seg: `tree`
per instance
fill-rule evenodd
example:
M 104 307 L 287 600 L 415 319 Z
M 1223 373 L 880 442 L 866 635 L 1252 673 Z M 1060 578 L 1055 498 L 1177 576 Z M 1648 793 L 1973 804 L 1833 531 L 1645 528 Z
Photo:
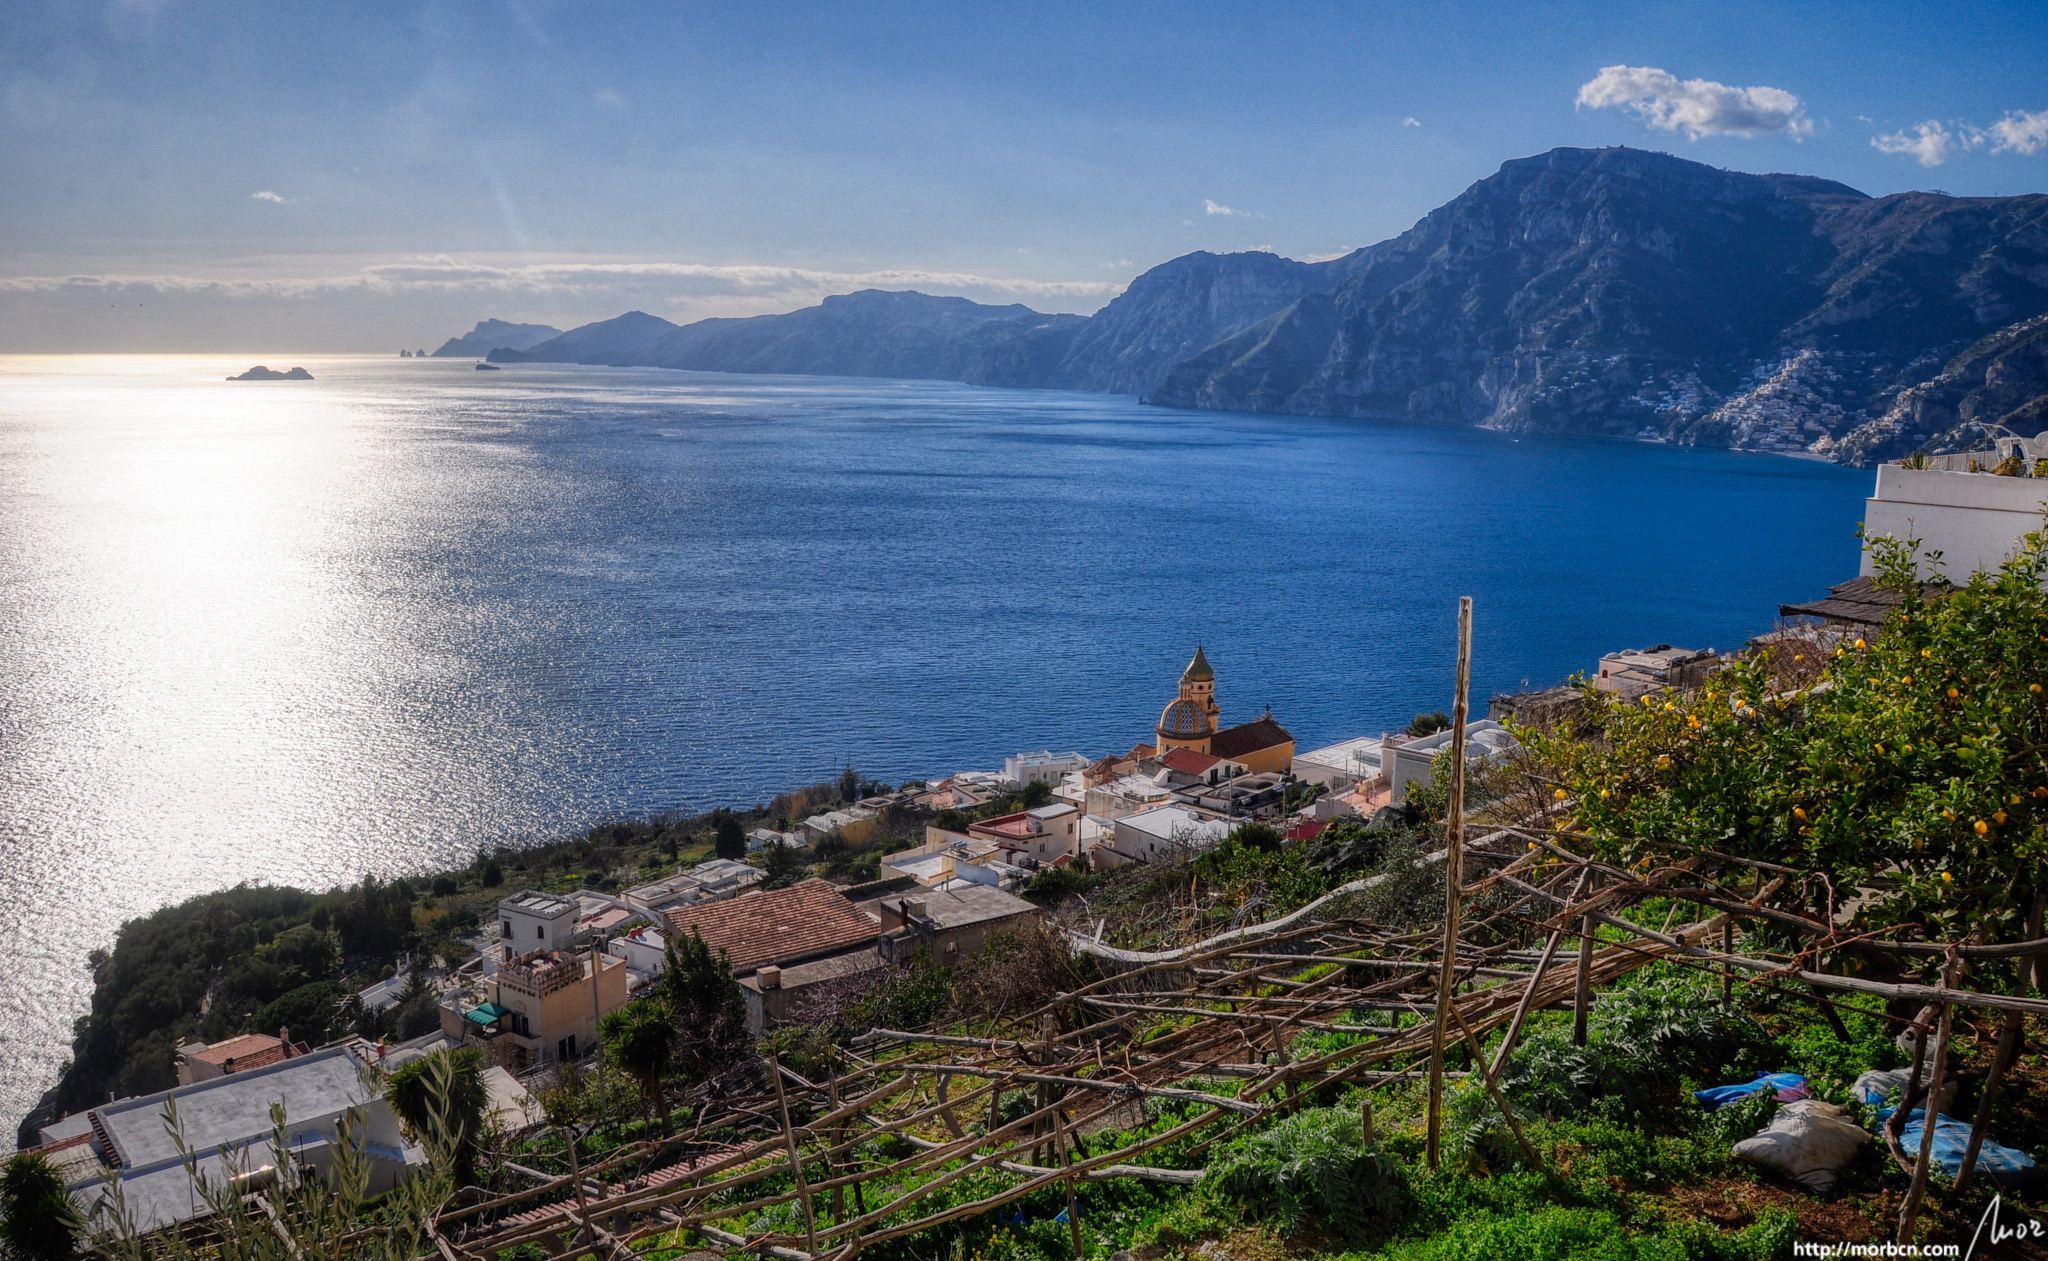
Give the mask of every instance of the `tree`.
M 1438 733 L 1452 727 L 1451 717 L 1441 711 L 1416 713 L 1405 731 L 1408 736 L 1419 738 Z
M 714 815 L 714 852 L 720 859 L 742 860 L 746 854 L 746 835 L 737 817 L 730 812 L 721 810 Z
M 30 1151 L 13 1155 L 0 1178 L 0 1240 L 5 1242 L 7 1255 L 30 1261 L 66 1261 L 77 1254 L 84 1223 L 65 1191 L 62 1177 L 46 1158 Z
M 1050 783 L 1043 780 L 1034 780 L 1024 786 L 1019 796 L 1019 804 L 1022 809 L 1034 809 L 1051 804 L 1053 797 L 1053 791 Z
M 488 1101 L 482 1078 L 482 1054 L 476 1047 L 460 1047 L 431 1052 L 391 1073 L 386 1085 L 386 1098 L 395 1113 L 440 1157 L 447 1160 L 459 1185 L 474 1185 L 484 1132 Z
M 680 1033 L 675 1056 L 678 1066 L 695 1081 L 713 1081 L 746 1059 L 750 1041 L 746 1027 L 745 1002 L 741 989 L 732 976 L 730 962 L 722 952 L 715 955 L 694 930 L 686 937 L 671 933 L 665 952 L 664 968 L 656 986 L 655 998 L 671 1015 Z
M 843 803 L 858 800 L 861 781 L 856 769 L 849 764 L 843 770 L 837 780 L 838 797 Z
M 1827 872 L 1834 890 L 1864 890 L 1848 914 L 1850 932 L 1918 934 L 1932 940 L 2020 940 L 2039 905 L 2039 874 L 2048 850 L 2048 676 L 2048 538 L 2029 534 L 2013 560 L 1944 594 L 1923 594 L 1908 545 L 1880 539 L 1871 545 L 1880 578 L 1902 601 L 1880 633 L 1848 634 L 1827 656 L 1817 684 L 1807 687 L 1802 663 L 1761 652 L 1718 672 L 1693 691 L 1626 702 L 1602 694 L 1589 698 L 1588 734 L 1526 732 L 1524 739 L 1570 812 L 1556 821 L 1560 830 L 1583 833 L 1602 858 L 1640 869 L 1684 849 L 1702 847 Z M 1790 885 L 1780 899 L 1800 910 L 1841 911 L 1798 902 L 1809 890 Z
M 763 862 L 766 877 L 764 883 L 769 888 L 780 888 L 795 883 L 802 878 L 807 869 L 796 846 L 778 842 L 769 846 L 765 852 Z
M 670 1105 L 662 1081 L 672 1064 L 681 1041 L 681 1028 L 670 1011 L 660 1002 L 642 997 L 604 1016 L 600 1028 L 603 1052 L 609 1063 L 638 1082 L 647 1101 L 656 1108 L 664 1135 L 672 1130 Z

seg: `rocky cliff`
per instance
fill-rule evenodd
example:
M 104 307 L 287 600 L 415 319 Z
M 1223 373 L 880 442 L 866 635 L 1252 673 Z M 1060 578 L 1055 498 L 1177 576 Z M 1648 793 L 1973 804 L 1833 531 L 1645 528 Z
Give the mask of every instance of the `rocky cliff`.
M 486 319 L 479 322 L 469 333 L 449 339 L 433 352 L 433 357 L 481 357 L 496 349 L 524 350 L 562 334 L 560 330 L 544 324 L 516 323 L 495 319 Z
M 1624 149 L 1562 150 L 1508 163 L 1400 236 L 1362 252 L 1349 280 L 1194 354 L 1169 371 L 1153 397 L 1168 405 L 1331 415 L 1383 415 L 1497 427 L 1637 434 L 1703 444 L 1832 450 L 1841 436 L 1886 413 L 1897 395 L 1965 346 L 2007 325 L 2048 311 L 2048 196 L 1964 200 L 1923 192 L 1873 199 L 1843 185 L 1808 177 L 1733 173 L 1659 154 Z

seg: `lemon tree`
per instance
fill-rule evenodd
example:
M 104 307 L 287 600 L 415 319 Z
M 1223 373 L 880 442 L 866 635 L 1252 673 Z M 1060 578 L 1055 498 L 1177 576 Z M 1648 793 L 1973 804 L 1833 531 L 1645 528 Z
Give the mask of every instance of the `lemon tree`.
M 1717 672 L 1697 690 L 1627 701 L 1591 692 L 1588 719 L 1572 731 L 1521 733 L 1537 773 L 1551 777 L 1564 809 L 1558 828 L 1583 834 L 1603 858 L 1641 870 L 1674 847 L 1700 846 L 1810 869 L 1822 878 L 1786 892 L 1808 910 L 1841 914 L 1856 928 L 1935 940 L 2018 940 L 2036 899 L 2048 843 L 2048 654 L 2047 538 L 2036 532 L 2004 567 L 1938 593 L 1922 593 L 1907 545 L 1880 539 L 1871 545 L 1880 580 L 1903 598 L 1882 632 L 1849 633 L 1814 663 L 1788 646 L 1755 653 Z

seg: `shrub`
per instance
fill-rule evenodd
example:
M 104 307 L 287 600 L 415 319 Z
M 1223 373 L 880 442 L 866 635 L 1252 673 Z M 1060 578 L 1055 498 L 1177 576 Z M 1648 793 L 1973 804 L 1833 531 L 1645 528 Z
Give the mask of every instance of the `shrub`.
M 1234 1205 L 1248 1216 L 1268 1219 L 1290 1236 L 1313 1224 L 1352 1241 L 1359 1239 L 1403 1209 L 1409 1196 L 1400 1164 L 1365 1142 L 1357 1114 L 1347 1109 L 1319 1108 L 1302 1111 L 1256 1133 L 1235 1139 L 1213 1156 L 1201 1185 L 1211 1194 Z

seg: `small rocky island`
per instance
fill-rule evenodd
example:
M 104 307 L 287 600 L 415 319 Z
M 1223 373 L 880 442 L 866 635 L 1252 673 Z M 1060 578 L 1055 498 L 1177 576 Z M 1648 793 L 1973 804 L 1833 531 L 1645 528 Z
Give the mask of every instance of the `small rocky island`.
M 227 377 L 227 381 L 303 381 L 315 379 L 306 369 L 300 366 L 295 366 L 287 371 L 281 372 L 262 365 L 257 365 L 238 375 Z

